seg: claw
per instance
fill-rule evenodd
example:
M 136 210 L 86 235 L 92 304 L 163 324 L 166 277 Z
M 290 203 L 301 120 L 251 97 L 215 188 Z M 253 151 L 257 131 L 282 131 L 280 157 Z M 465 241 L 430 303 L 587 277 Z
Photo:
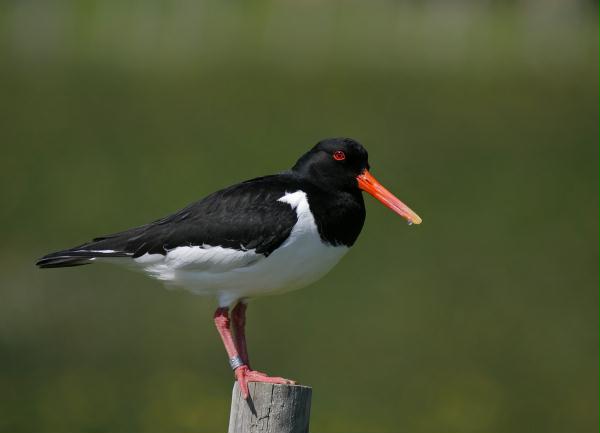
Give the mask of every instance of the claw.
M 295 384 L 296 382 L 292 380 L 279 377 L 271 377 L 262 372 L 251 370 L 245 365 L 238 367 L 235 371 L 235 375 L 241 391 L 243 398 L 247 400 L 249 396 L 248 382 L 259 382 L 277 384 Z

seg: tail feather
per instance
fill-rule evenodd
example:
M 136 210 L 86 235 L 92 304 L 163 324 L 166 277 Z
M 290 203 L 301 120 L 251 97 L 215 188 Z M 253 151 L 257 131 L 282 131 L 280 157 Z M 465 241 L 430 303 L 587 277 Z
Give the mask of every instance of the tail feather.
M 93 263 L 94 259 L 106 257 L 129 257 L 133 254 L 125 252 L 112 250 L 105 250 L 85 249 L 86 245 L 74 248 L 51 253 L 40 258 L 36 263 L 37 267 L 44 268 L 69 267 L 85 265 Z

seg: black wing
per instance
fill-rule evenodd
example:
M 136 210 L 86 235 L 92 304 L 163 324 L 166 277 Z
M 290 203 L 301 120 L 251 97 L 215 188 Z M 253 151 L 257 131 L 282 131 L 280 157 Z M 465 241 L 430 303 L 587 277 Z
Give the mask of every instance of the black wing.
M 36 263 L 41 267 L 53 267 L 76 266 L 91 263 L 89 258 L 102 257 L 139 257 L 145 254 L 165 254 L 168 250 L 181 246 L 207 245 L 244 250 L 255 249 L 257 253 L 267 256 L 286 240 L 297 220 L 296 213 L 289 204 L 277 200 L 287 192 L 293 192 L 299 189 L 291 176 L 275 175 L 255 179 L 238 184 L 214 193 L 199 201 L 191 204 L 176 213 L 148 224 L 125 231 L 96 238 L 91 242 L 46 255 Z

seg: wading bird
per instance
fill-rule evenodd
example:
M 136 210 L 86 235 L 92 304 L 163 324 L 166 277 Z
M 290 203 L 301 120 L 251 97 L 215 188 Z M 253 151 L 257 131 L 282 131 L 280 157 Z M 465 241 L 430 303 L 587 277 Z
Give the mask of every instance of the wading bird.
M 242 182 L 216 192 L 171 215 L 142 226 L 96 238 L 92 241 L 72 248 L 48 254 L 36 262 L 40 268 L 79 266 L 103 261 L 118 262 L 137 267 L 164 283 L 182 287 L 196 294 L 215 296 L 218 301 L 214 322 L 223 342 L 244 398 L 248 398 L 248 382 L 295 383 L 289 380 L 250 369 L 244 329 L 247 300 L 252 297 L 283 292 L 303 287 L 322 277 L 334 266 L 355 242 L 362 228 L 366 215 L 362 191 L 366 191 L 412 224 L 421 224 L 421 218 L 386 189 L 370 174 L 367 150 L 356 141 L 348 138 L 329 138 L 321 141 L 299 159 L 291 170 Z M 231 318 L 233 333 L 230 326 L 229 312 L 232 307 Z

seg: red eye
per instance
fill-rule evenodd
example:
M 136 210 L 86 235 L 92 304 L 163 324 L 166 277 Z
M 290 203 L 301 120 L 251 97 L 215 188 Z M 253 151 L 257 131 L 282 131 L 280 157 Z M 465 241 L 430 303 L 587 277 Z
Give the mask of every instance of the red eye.
M 333 158 L 337 161 L 341 161 L 346 159 L 346 156 L 344 152 L 342 151 L 335 151 L 333 154 Z

